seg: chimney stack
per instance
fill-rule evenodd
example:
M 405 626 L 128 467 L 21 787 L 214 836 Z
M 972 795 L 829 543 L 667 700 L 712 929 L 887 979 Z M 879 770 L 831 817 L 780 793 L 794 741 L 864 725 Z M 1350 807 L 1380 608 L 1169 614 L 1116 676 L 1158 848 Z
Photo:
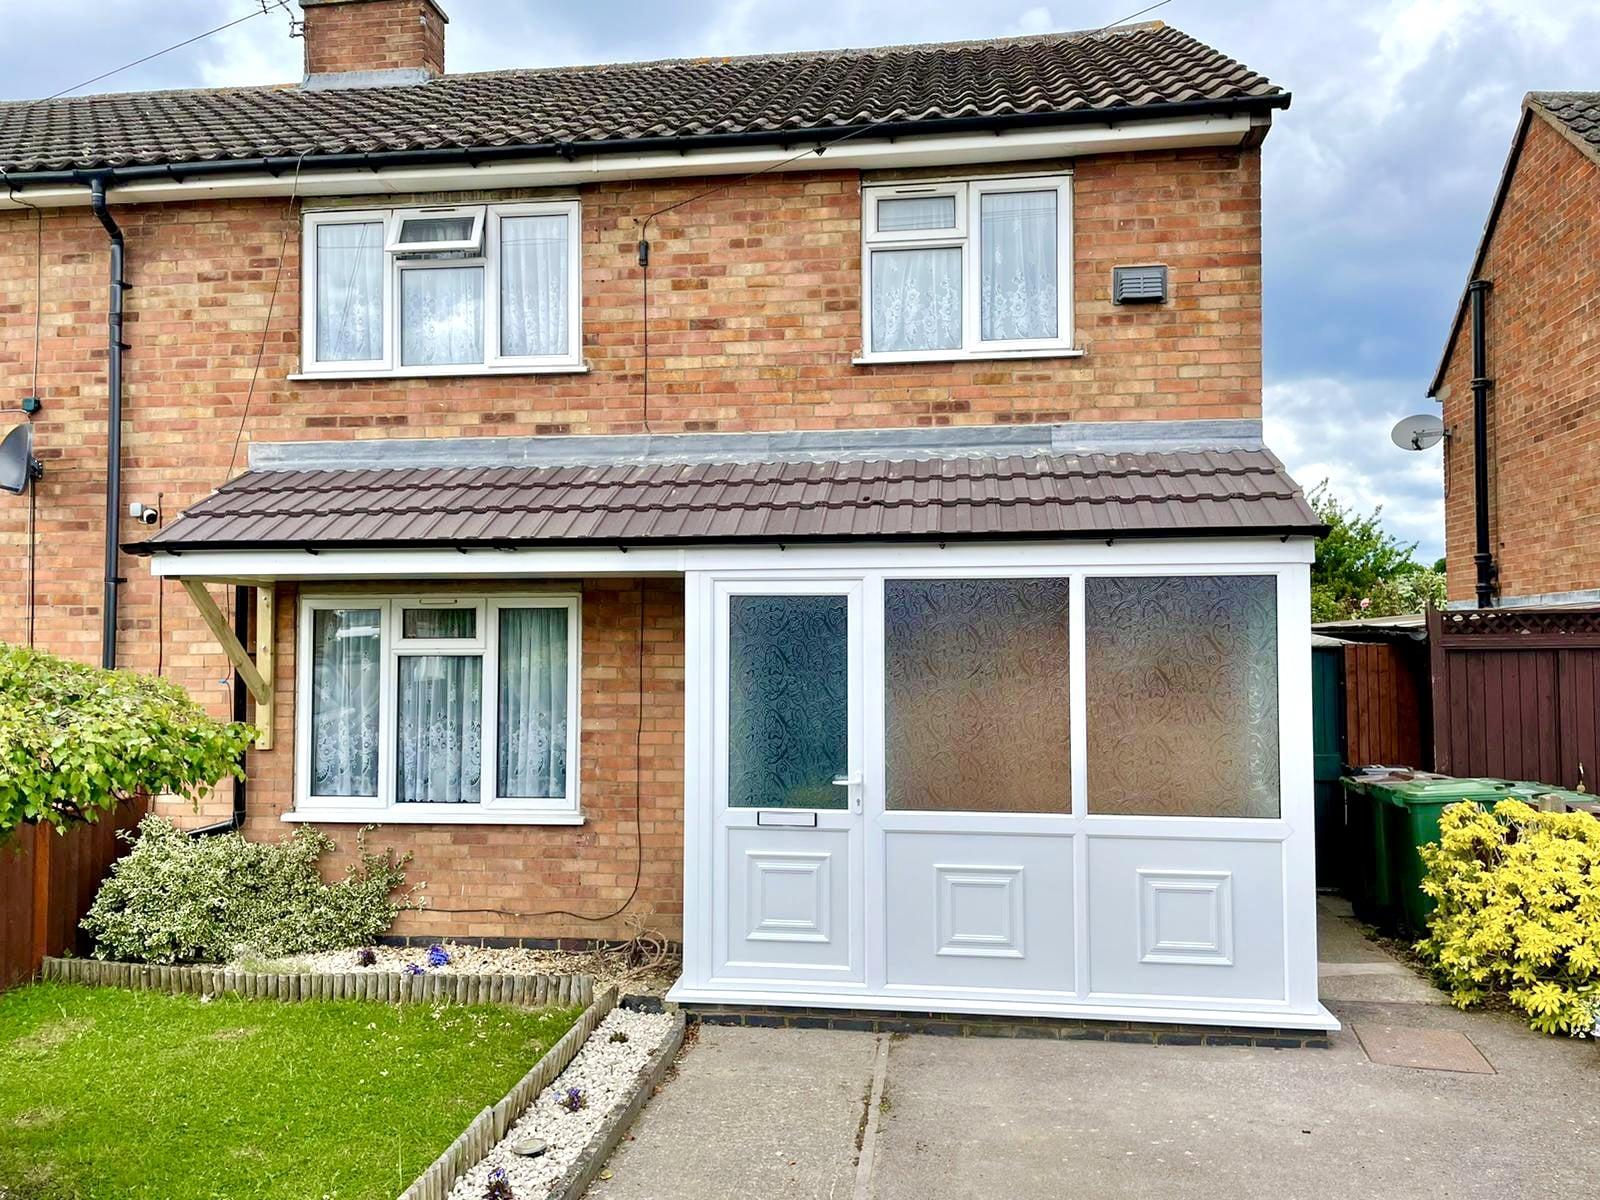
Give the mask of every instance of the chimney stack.
M 299 0 L 304 15 L 305 86 L 309 88 L 362 87 L 422 83 L 443 74 L 445 65 L 445 26 L 449 20 L 434 0 Z

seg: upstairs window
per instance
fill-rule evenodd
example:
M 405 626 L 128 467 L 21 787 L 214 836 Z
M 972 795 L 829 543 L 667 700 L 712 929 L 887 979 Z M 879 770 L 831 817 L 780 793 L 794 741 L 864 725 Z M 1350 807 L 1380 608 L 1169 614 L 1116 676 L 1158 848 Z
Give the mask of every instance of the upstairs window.
M 1072 352 L 1071 312 L 1070 177 L 1057 176 L 882 186 L 863 189 L 864 361 L 906 361 Z
M 322 212 L 306 217 L 305 255 L 304 370 L 308 376 L 422 375 L 581 369 L 579 206 L 574 202 Z

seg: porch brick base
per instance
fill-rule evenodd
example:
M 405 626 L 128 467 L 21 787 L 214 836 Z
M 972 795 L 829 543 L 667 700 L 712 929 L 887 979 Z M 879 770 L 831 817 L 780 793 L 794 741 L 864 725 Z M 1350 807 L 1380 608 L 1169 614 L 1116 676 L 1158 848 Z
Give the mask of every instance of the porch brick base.
M 1325 1031 L 1026 1017 L 989 1017 L 917 1012 L 889 1013 L 866 1010 L 695 1005 L 683 1005 L 688 1021 L 705 1025 L 846 1030 L 850 1031 L 948 1036 L 1100 1041 L 1161 1045 L 1252 1047 L 1278 1049 L 1330 1049 L 1331 1040 Z

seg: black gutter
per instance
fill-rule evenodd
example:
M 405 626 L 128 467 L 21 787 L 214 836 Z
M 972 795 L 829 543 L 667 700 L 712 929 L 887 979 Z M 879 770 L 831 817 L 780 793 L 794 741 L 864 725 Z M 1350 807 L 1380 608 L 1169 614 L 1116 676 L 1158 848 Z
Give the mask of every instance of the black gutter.
M 125 276 L 125 237 L 110 213 L 106 201 L 107 179 L 98 175 L 90 180 L 90 207 L 109 236 L 111 245 L 107 341 L 107 464 L 104 563 L 104 591 L 102 609 L 102 667 L 115 668 L 117 660 L 117 627 L 120 578 L 117 540 L 121 511 L 123 375 L 124 294 L 128 287 Z
M 1487 409 L 1488 393 L 1494 382 L 1487 376 L 1485 316 L 1485 298 L 1492 285 L 1487 279 L 1475 278 L 1468 287 L 1471 315 L 1474 482 L 1475 552 L 1473 556 L 1476 572 L 1475 589 L 1478 607 L 1484 609 L 1491 607 L 1495 570 L 1490 544 L 1489 493 L 1488 414 Z
M 245 820 L 247 799 L 247 778 L 243 773 L 232 782 L 232 811 L 229 819 L 191 830 L 190 837 L 208 837 L 235 831 L 242 828 Z M 234 599 L 234 632 L 241 645 L 249 645 L 249 614 L 253 599 L 250 588 L 236 585 Z M 232 683 L 232 721 L 241 722 L 247 719 L 248 691 L 239 673 L 234 671 Z M 243 751 L 240 756 L 241 772 L 246 763 Z
M 467 542 L 444 540 L 368 539 L 352 543 L 305 541 L 281 542 L 158 542 L 154 540 L 124 543 L 126 552 L 140 556 L 163 554 L 181 558 L 185 553 L 264 552 L 303 552 L 309 555 L 364 550 L 425 550 L 454 549 L 463 553 L 533 549 L 606 548 L 628 550 L 722 546 L 777 546 L 872 543 L 905 543 L 930 544 L 1008 541 L 1111 541 L 1190 538 L 1326 536 L 1330 527 L 1320 524 L 1241 527 L 1195 527 L 1122 529 L 1026 530 L 995 532 L 895 533 L 866 535 L 814 534 L 640 538 L 593 537 L 550 539 L 503 539 L 490 542 Z
M 384 167 L 470 165 L 514 159 L 619 154 L 666 151 L 684 153 L 700 150 L 753 145 L 793 148 L 809 143 L 831 144 L 870 132 L 873 137 L 891 140 L 902 137 L 956 133 L 975 133 L 1168 119 L 1187 116 L 1248 114 L 1287 108 L 1292 97 L 1287 93 L 1220 100 L 1182 101 L 1092 109 L 979 117 L 910 119 L 879 123 L 751 131 L 738 133 L 526 143 L 473 147 L 446 147 L 202 160 L 184 163 L 144 163 L 113 166 L 6 172 L 3 179 L 13 188 L 83 184 L 87 178 L 103 178 L 116 185 L 160 179 L 180 182 L 219 175 L 260 172 L 276 174 L 297 170 L 376 170 Z

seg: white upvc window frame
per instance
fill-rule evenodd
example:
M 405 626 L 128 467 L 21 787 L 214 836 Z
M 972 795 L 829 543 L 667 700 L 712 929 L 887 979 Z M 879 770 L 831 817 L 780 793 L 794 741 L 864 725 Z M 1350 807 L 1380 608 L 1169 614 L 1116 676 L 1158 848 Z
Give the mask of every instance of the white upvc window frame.
M 305 214 L 302 249 L 302 365 L 294 380 L 390 377 L 399 378 L 585 372 L 583 354 L 582 303 L 582 231 L 580 202 L 574 199 L 467 206 L 398 209 L 324 210 Z M 567 345 L 560 353 L 533 355 L 501 354 L 501 227 L 503 219 L 523 216 L 563 216 L 567 222 Z M 316 334 L 317 230 L 324 225 L 379 223 L 382 230 L 384 261 L 382 300 L 382 357 L 363 361 L 324 361 L 319 358 Z M 463 364 L 405 365 L 401 342 L 401 277 L 405 271 L 480 267 L 483 272 L 483 361 Z M 472 238 L 434 243 L 399 243 L 398 238 L 403 220 L 465 214 L 477 214 Z M 449 254 L 453 257 L 424 257 L 431 254 Z
M 1070 172 L 1040 176 L 1003 176 L 862 186 L 861 352 L 853 361 L 859 365 L 1081 355 L 1074 342 L 1072 257 L 1073 253 L 1072 176 Z M 1055 191 L 1056 197 L 1057 335 L 1042 339 L 982 340 L 981 333 L 982 198 L 986 194 Z M 878 351 L 873 348 L 872 257 L 876 251 L 951 248 L 960 250 L 962 287 L 962 339 L 959 347 L 904 351 Z M 923 198 L 949 194 L 957 200 L 955 226 L 944 229 L 878 231 L 878 209 L 882 200 Z
M 581 597 L 569 592 L 500 593 L 314 593 L 301 597 L 297 625 L 295 808 L 282 817 L 289 822 L 468 824 L 581 824 Z M 567 614 L 567 776 L 564 796 L 540 798 L 498 796 L 499 613 L 505 608 L 563 608 Z M 317 796 L 311 790 L 313 615 L 317 610 L 374 609 L 380 610 L 380 664 L 377 793 L 374 797 Z M 404 657 L 460 656 L 481 658 L 481 799 L 475 803 L 400 803 L 395 800 L 400 662 Z M 474 638 L 404 638 L 402 629 L 405 608 L 468 607 L 477 612 Z
M 466 206 L 442 206 L 392 210 L 390 216 L 385 251 L 392 254 L 407 254 L 461 252 L 471 257 L 477 257 L 470 252 L 482 250 L 486 208 L 482 205 Z M 464 238 L 408 243 L 401 240 L 404 224 L 413 220 L 450 219 L 471 216 L 472 222 L 468 236 Z

